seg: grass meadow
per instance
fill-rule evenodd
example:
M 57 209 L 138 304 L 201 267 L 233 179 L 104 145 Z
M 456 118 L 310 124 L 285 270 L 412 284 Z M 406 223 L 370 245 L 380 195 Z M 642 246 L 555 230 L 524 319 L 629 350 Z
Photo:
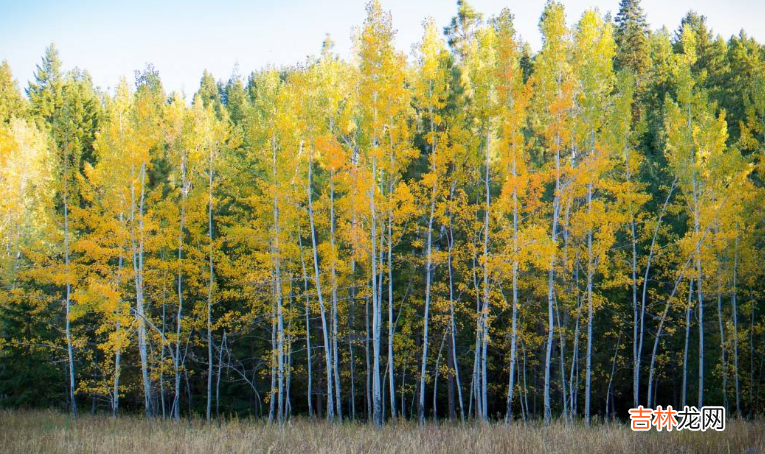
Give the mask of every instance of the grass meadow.
M 587 428 L 580 423 L 568 424 L 557 422 L 548 427 L 536 422 L 525 423 L 519 422 L 508 427 L 501 423 L 430 423 L 422 427 L 413 422 L 390 423 L 381 428 L 361 423 L 329 424 L 323 421 L 313 423 L 305 419 L 294 419 L 282 426 L 246 419 L 229 419 L 208 424 L 201 420 L 184 420 L 180 423 L 157 420 L 147 420 L 140 416 L 123 416 L 116 420 L 106 415 L 85 415 L 76 420 L 65 414 L 53 411 L 0 411 L 0 452 L 11 454 L 56 453 L 111 453 L 118 454 L 151 453 L 327 453 L 411 453 L 420 454 L 453 453 L 532 453 L 739 453 L 754 454 L 765 453 L 765 421 L 729 420 L 725 432 L 632 432 L 626 423 L 599 423 Z

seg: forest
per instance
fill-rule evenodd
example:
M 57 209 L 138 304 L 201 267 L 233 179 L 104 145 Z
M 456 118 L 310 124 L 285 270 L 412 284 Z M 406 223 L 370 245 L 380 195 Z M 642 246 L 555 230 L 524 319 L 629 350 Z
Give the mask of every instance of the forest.
M 352 58 L 340 58 L 329 35 L 316 55 L 289 67 L 269 67 L 225 81 L 205 71 L 195 94 L 168 93 L 152 64 L 109 90 L 96 87 L 85 69 L 63 70 L 56 46 L 48 47 L 27 87 L 20 88 L 6 61 L 0 69 L 0 408 L 57 409 L 82 417 L 86 413 L 166 419 L 250 417 L 280 424 L 293 418 L 362 421 L 381 426 L 397 420 L 539 421 L 541 425 L 624 420 L 630 407 L 720 405 L 734 418 L 757 418 L 765 409 L 765 46 L 743 32 L 727 38 L 715 34 L 702 14 L 690 11 L 676 28 L 652 30 L 638 0 L 621 0 L 614 16 L 593 9 L 569 18 L 562 3 L 549 0 L 539 21 L 543 46 L 537 52 L 517 36 L 511 10 L 489 18 L 461 0 L 447 28 L 425 19 L 420 42 L 409 52 L 396 48 L 393 18 L 377 0 L 372 0 L 353 38 Z

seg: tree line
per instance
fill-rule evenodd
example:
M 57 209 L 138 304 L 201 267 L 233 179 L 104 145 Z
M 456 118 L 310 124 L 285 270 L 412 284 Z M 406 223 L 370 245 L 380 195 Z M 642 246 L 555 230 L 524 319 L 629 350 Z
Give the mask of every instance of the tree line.
M 459 419 L 611 419 L 638 405 L 723 405 L 740 418 L 763 412 L 765 340 L 763 298 L 763 154 L 765 150 L 765 48 L 743 32 L 726 40 L 710 31 L 704 17 L 690 11 L 675 31 L 650 29 L 638 0 L 622 0 L 615 18 L 589 9 L 570 27 L 562 4 L 549 0 L 541 16 L 542 49 L 535 53 L 517 36 L 509 9 L 487 19 L 463 0 L 444 31 L 428 18 L 410 56 L 395 48 L 391 15 L 375 0 L 355 36 L 352 60 L 338 58 L 328 37 L 319 54 L 289 68 L 268 68 L 219 83 L 206 71 L 193 98 L 164 91 L 159 74 L 151 65 L 110 92 L 95 87 L 87 71 L 63 71 L 56 47 L 50 45 L 23 96 L 6 61 L 0 67 L 0 279 L 0 404 L 9 407 L 65 407 L 72 411 L 144 412 L 148 417 L 251 415 L 281 422 L 297 414 L 332 420 Z

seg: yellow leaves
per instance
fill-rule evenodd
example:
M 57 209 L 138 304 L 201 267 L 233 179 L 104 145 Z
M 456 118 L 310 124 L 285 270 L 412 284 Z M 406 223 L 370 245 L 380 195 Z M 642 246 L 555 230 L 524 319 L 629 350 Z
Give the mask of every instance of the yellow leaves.
M 393 198 L 394 201 L 397 205 L 397 217 L 404 219 L 406 219 L 416 213 L 416 205 L 414 197 L 407 182 L 401 181 L 396 186 Z
M 52 157 L 45 134 L 25 120 L 13 118 L 8 125 L 0 124 L 0 195 L 0 219 L 0 237 L 4 243 L 17 251 L 36 238 L 44 238 L 53 221 L 50 217 L 50 211 L 53 201 Z
M 442 123 L 442 117 L 436 112 L 444 107 L 448 93 L 450 76 L 447 65 L 449 57 L 445 44 L 433 20 L 429 19 L 424 22 L 424 32 L 423 39 L 418 49 L 418 72 L 416 76 L 415 91 L 414 95 L 422 112 L 428 114 L 435 125 Z
M 316 151 L 322 156 L 323 156 L 326 163 L 326 167 L 333 172 L 337 172 L 348 163 L 348 157 L 346 151 L 334 137 L 325 134 L 318 137 L 315 143 Z

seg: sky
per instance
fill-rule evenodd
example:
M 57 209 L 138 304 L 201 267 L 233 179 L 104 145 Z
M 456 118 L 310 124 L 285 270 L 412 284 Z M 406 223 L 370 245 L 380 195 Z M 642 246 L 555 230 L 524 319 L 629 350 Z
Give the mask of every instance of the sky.
M 203 71 L 207 68 L 218 80 L 228 80 L 234 73 L 243 76 L 267 66 L 280 66 L 296 64 L 319 52 L 325 36 L 329 34 L 336 44 L 335 50 L 346 59 L 350 56 L 352 31 L 364 22 L 366 0 L 221 0 L 204 2 L 197 0 L 134 0 L 130 1 L 92 0 L 0 0 L 0 60 L 8 60 L 20 86 L 25 88 L 47 46 L 53 42 L 59 50 L 65 70 L 78 67 L 90 73 L 96 85 L 107 90 L 113 89 L 124 75 L 132 83 L 135 72 L 152 63 L 158 71 L 167 91 L 182 91 L 189 95 L 196 91 Z M 765 42 L 765 0 L 641 0 L 652 30 L 665 26 L 674 31 L 685 13 L 692 9 L 706 16 L 712 31 L 727 38 L 743 29 L 760 42 Z M 398 48 L 410 54 L 413 45 L 421 39 L 423 19 L 431 16 L 440 27 L 446 26 L 456 11 L 456 0 L 381 0 L 384 9 L 391 10 Z M 538 22 L 545 0 L 471 0 L 471 4 L 486 17 L 498 14 L 506 6 L 514 13 L 516 30 L 537 51 L 541 44 Z M 597 7 L 602 13 L 617 13 L 619 0 L 562 0 L 566 7 L 568 22 L 573 24 L 587 8 Z

